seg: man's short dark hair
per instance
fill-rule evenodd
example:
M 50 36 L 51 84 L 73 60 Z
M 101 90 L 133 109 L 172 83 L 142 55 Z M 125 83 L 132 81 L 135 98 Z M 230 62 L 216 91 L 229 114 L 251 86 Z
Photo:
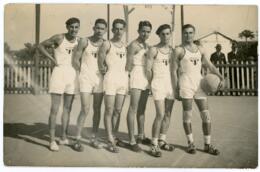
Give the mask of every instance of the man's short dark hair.
M 219 48 L 218 47 L 222 48 L 221 44 L 216 44 L 215 48 Z
M 195 31 L 196 30 L 194 26 L 191 24 L 186 24 L 182 27 L 182 31 L 183 31 L 188 28 L 191 28 Z
M 114 26 L 118 23 L 123 24 L 124 29 L 126 25 L 126 22 L 122 19 L 117 18 L 117 19 L 114 20 L 112 25 L 114 29 L 116 27 Z
M 171 32 L 171 28 L 170 25 L 166 24 L 162 24 L 164 25 L 160 25 L 156 31 L 156 33 L 158 36 L 161 32 L 162 31 L 166 29 L 170 29 Z
M 107 23 L 104 19 L 100 18 L 98 18 L 97 20 L 96 18 L 95 25 L 99 24 L 97 23 L 104 24 L 107 28 Z
M 144 20 L 146 21 L 140 21 L 139 23 L 138 30 L 141 30 L 142 27 L 147 26 L 151 28 L 152 30 L 152 23 L 151 25 L 150 21 Z
M 74 17 L 70 18 L 66 21 L 65 25 L 66 23 L 66 26 L 76 23 L 79 23 L 80 25 L 80 20 L 78 18 Z

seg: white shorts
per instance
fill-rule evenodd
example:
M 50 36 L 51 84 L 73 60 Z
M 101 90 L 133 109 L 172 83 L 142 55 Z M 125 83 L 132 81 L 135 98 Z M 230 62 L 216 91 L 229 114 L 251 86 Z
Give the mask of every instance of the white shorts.
M 199 76 L 197 77 L 191 77 L 186 74 L 181 74 L 179 81 L 180 91 L 179 93 L 181 98 L 190 99 L 205 99 L 207 98 L 207 94 L 203 91 L 200 84 L 202 79 L 203 78 Z
M 104 80 L 103 85 L 104 91 L 106 95 L 114 95 L 118 94 L 125 95 L 128 93 L 128 76 L 127 72 L 122 73 L 108 72 L 107 72 L 104 77 Z
M 144 90 L 148 89 L 149 88 L 148 86 L 148 82 L 147 78 L 145 74 L 144 67 L 142 66 L 134 66 L 133 70 L 131 71 L 130 78 L 130 89 L 133 88 Z
M 94 74 L 92 72 L 92 74 L 84 72 L 81 72 L 79 76 L 79 88 L 80 92 L 93 93 L 102 93 L 103 91 L 103 78 L 104 78 L 102 74 L 98 73 Z
M 152 81 L 151 85 L 152 93 L 155 101 L 156 100 L 160 100 L 169 99 L 173 100 L 174 98 L 174 94 L 172 86 L 171 79 L 169 78 L 154 78 Z
M 66 93 L 67 94 L 74 94 L 78 93 L 78 76 L 74 68 L 70 66 L 56 66 L 53 70 L 50 80 L 49 85 L 49 93 L 62 94 Z

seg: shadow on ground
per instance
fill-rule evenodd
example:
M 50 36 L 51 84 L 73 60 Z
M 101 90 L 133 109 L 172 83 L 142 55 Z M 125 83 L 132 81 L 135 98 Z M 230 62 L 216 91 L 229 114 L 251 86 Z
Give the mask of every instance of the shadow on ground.
M 49 136 L 48 125 L 45 123 L 35 123 L 31 124 L 19 123 L 4 123 L 4 137 L 8 137 L 18 139 L 20 139 L 30 143 L 44 147 L 48 149 Z M 82 131 L 82 135 L 83 141 L 82 139 L 82 144 L 89 145 L 90 147 L 90 143 L 88 141 L 84 141 L 85 139 L 89 140 L 91 135 L 91 130 L 93 129 L 89 127 L 85 127 Z M 105 129 L 101 128 L 100 127 L 98 134 L 100 139 L 99 140 L 104 143 L 106 144 L 107 142 L 106 138 L 106 133 Z M 72 140 L 74 140 L 74 137 L 76 133 L 76 125 L 71 125 L 70 124 L 68 137 Z M 128 139 L 128 133 L 119 132 L 115 135 L 126 143 Z M 61 125 L 56 125 L 56 136 L 59 137 L 61 136 Z M 43 143 L 46 142 L 46 144 Z

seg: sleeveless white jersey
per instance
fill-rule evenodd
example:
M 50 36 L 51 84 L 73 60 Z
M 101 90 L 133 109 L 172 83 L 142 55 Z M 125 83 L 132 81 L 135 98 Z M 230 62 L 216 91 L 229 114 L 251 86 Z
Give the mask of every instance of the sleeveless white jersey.
M 78 43 L 77 39 L 72 43 L 67 40 L 65 36 L 65 34 L 62 42 L 57 48 L 54 49 L 55 60 L 56 59 L 58 65 L 61 66 L 71 66 L 72 68 L 72 56 L 74 48 L 76 47 Z
M 133 56 L 133 65 L 136 66 L 144 66 L 145 64 L 145 54 L 147 50 L 148 49 L 146 49 L 142 47 L 142 49 L 140 49 L 138 53 Z
M 106 57 L 105 61 L 107 65 L 108 69 L 107 73 L 111 73 L 115 72 L 119 74 L 125 73 L 126 57 L 126 47 L 124 46 L 120 47 L 116 47 L 110 40 L 110 49 Z
M 190 51 L 184 47 L 185 53 L 185 54 L 181 61 L 180 62 L 180 73 L 182 74 L 186 74 L 189 78 L 194 80 L 195 79 L 201 79 L 201 66 L 202 68 L 201 58 L 202 56 L 198 48 L 197 52 L 194 52 L 194 53 Z
M 100 73 L 98 68 L 98 64 L 97 60 L 98 56 L 98 51 L 99 47 L 98 46 L 94 46 L 88 38 L 88 44 L 84 51 L 82 55 L 81 68 L 81 73 L 84 73 L 92 75 L 98 74 Z
M 168 53 L 166 54 L 162 53 L 158 48 L 157 51 L 157 55 L 155 59 L 154 58 L 153 68 L 152 66 L 153 74 L 153 78 L 165 78 L 170 77 L 170 59 L 172 50 L 170 49 Z
M 145 63 L 146 53 L 148 49 L 143 47 L 133 56 L 133 68 L 130 74 L 130 88 L 135 88 L 139 89 L 144 90 L 148 88 L 149 88 L 148 82 L 147 78 L 145 74 L 145 67 L 144 69 Z

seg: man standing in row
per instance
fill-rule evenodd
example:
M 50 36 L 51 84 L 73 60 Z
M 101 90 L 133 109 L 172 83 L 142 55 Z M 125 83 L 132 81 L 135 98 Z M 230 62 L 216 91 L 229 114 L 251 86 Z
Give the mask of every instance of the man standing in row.
M 198 46 L 193 43 L 195 35 L 195 28 L 192 24 L 187 24 L 182 27 L 184 43 L 175 49 L 175 52 L 173 64 L 173 78 L 174 84 L 173 86 L 176 94 L 176 98 L 181 98 L 182 102 L 183 110 L 183 125 L 184 129 L 187 139 L 188 143 L 187 152 L 192 154 L 196 154 L 196 148 L 194 142 L 192 129 L 193 101 L 194 100 L 199 110 L 202 121 L 202 129 L 204 136 L 204 151 L 210 154 L 217 155 L 220 153 L 218 149 L 214 147 L 211 143 L 211 117 L 208 106 L 208 102 L 206 93 L 202 89 L 200 84 L 202 79 L 201 70 L 203 66 L 209 69 L 211 73 L 217 75 L 222 82 L 224 79 L 222 76 L 212 63 L 208 59 L 205 52 L 202 47 Z
M 174 147 L 166 142 L 166 135 L 169 128 L 172 110 L 174 102 L 174 94 L 172 84 L 171 66 L 172 62 L 173 53 L 173 49 L 170 45 L 170 43 L 172 32 L 171 27 L 167 24 L 159 26 L 156 32 L 160 39 L 159 43 L 149 49 L 148 54 L 146 65 L 146 73 L 149 83 L 151 83 L 151 88 L 155 105 L 156 111 L 156 115 L 153 124 L 152 128 L 152 132 L 151 155 L 157 157 L 162 157 L 161 149 L 168 151 L 173 151 Z
M 94 34 L 90 37 L 86 37 L 81 39 L 77 48 L 74 54 L 75 66 L 80 72 L 79 79 L 80 90 L 81 102 L 81 110 L 77 121 L 77 125 L 76 142 L 73 146 L 74 149 L 78 151 L 83 151 L 83 148 L 80 142 L 82 128 L 84 127 L 85 120 L 90 108 L 91 96 L 93 93 L 93 118 L 91 142 L 91 145 L 96 148 L 101 148 L 101 144 L 98 142 L 97 137 L 101 114 L 101 107 L 103 96 L 103 75 L 99 72 L 97 59 L 98 57 L 98 48 L 102 45 L 104 41 L 103 37 L 107 30 L 107 22 L 103 19 L 97 19 L 93 28 Z
M 69 141 L 67 138 L 70 114 L 73 101 L 74 95 L 77 91 L 77 79 L 76 70 L 72 67 L 73 51 L 78 43 L 78 39 L 77 35 L 80 28 L 80 20 L 77 18 L 69 18 L 66 22 L 67 33 L 57 34 L 39 44 L 39 50 L 55 64 L 51 77 L 49 87 L 49 92 L 51 95 L 51 107 L 49 119 L 50 145 L 50 150 L 58 152 L 59 148 L 55 140 L 56 122 L 56 116 L 57 116 L 62 97 L 63 95 L 63 100 L 62 127 L 62 134 L 61 139 L 59 143 L 68 145 Z M 54 57 L 48 53 L 47 48 L 54 48 Z
M 118 131 L 120 117 L 125 98 L 125 96 L 128 92 L 128 74 L 125 68 L 126 66 L 126 47 L 122 40 L 125 30 L 126 24 L 124 20 L 120 19 L 114 19 L 112 26 L 113 37 L 111 40 L 105 41 L 102 45 L 99 50 L 98 57 L 98 66 L 100 71 L 104 76 L 104 91 L 105 95 L 104 98 L 105 106 L 105 110 L 104 121 L 108 139 L 108 148 L 111 152 L 116 153 L 120 152 L 117 146 L 119 141 L 117 138 L 114 138 L 114 134 Z

